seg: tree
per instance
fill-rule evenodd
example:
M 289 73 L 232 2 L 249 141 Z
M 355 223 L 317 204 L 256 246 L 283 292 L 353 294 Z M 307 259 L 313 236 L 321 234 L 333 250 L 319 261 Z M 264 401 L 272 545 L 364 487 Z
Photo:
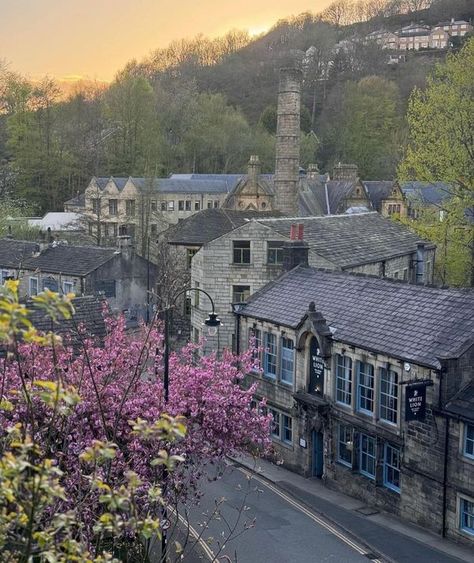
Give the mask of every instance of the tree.
M 0 328 L 0 342 L 9 352 L 1 361 L 0 401 L 0 551 L 16 561 L 28 561 L 33 558 L 65 562 L 77 559 L 102 562 L 106 554 L 118 556 L 121 550 L 149 550 L 151 538 L 160 534 L 162 503 L 176 507 L 196 499 L 199 478 L 206 464 L 218 461 L 247 447 L 267 448 L 269 444 L 269 416 L 263 416 L 251 403 L 255 387 L 245 390 L 239 385 L 252 360 L 251 355 L 195 358 L 196 346 L 189 346 L 170 357 L 170 401 L 164 402 L 162 380 L 163 361 L 162 354 L 163 338 L 157 321 L 133 336 L 126 334 L 124 319 L 106 318 L 107 334 L 104 344 L 83 334 L 80 327 L 61 341 L 52 334 L 39 334 L 31 325 L 24 305 L 18 303 L 17 282 L 11 281 L 0 287 L 0 310 L 5 311 Z M 61 296 L 48 291 L 34 298 L 35 304 L 50 317 L 52 325 L 63 316 L 70 319 L 74 311 L 70 296 Z M 80 342 L 79 348 L 72 348 L 72 337 Z M 149 552 L 141 555 L 140 561 L 148 561 Z
M 332 157 L 337 160 L 358 164 L 360 176 L 365 179 L 388 179 L 393 178 L 398 158 L 399 144 L 401 132 L 401 120 L 399 112 L 399 100 L 397 86 L 388 80 L 372 75 L 357 82 L 347 82 L 341 97 L 334 97 L 335 109 L 323 127 L 323 145 L 329 144 L 332 149 Z
M 108 90 L 105 97 L 105 112 L 110 126 L 114 131 L 107 141 L 107 149 L 109 164 L 109 170 L 112 175 L 139 176 L 143 175 L 145 168 L 157 161 L 161 139 L 153 90 L 147 79 L 143 77 L 136 77 L 124 74 L 118 77 Z
M 444 182 L 451 187 L 450 199 L 444 206 L 447 223 L 436 223 L 443 234 L 447 224 L 451 226 L 447 235 L 448 242 L 453 237 L 464 250 L 455 270 L 468 272 L 462 281 L 474 287 L 474 235 L 472 219 L 474 206 L 474 98 L 472 88 L 474 80 L 474 39 L 470 39 L 459 53 L 448 55 L 446 62 L 437 66 L 433 74 L 429 79 L 425 90 L 415 89 L 410 99 L 407 115 L 409 130 L 409 142 L 404 159 L 399 168 L 400 179 L 415 179 L 427 182 Z M 449 266 L 446 277 L 447 283 L 460 283 L 459 275 L 454 273 L 453 266 Z

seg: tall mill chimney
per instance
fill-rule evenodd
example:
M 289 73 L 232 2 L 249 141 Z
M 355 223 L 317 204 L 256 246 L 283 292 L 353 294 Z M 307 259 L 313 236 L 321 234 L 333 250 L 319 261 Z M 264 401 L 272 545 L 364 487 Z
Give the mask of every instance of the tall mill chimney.
M 298 216 L 299 157 L 300 153 L 300 113 L 302 70 L 295 65 L 291 67 L 280 68 L 280 73 L 277 114 L 277 129 L 275 175 L 274 183 L 275 189 L 275 206 L 277 210 L 288 216 Z

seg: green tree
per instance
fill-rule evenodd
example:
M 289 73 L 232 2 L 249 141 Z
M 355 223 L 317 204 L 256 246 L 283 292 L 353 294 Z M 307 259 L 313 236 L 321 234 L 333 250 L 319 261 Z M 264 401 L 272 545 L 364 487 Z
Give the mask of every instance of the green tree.
M 393 177 L 398 159 L 402 120 L 400 116 L 398 90 L 394 83 L 377 76 L 369 76 L 356 83 L 348 82 L 344 89 L 342 99 L 338 97 L 334 100 L 340 106 L 340 111 L 335 110 L 332 114 L 332 118 L 326 121 L 323 133 L 323 143 L 331 145 L 333 157 L 337 160 L 358 164 L 360 176 L 365 179 L 389 179 Z
M 118 76 L 107 92 L 105 98 L 105 114 L 108 120 L 109 134 L 107 145 L 107 151 L 109 163 L 109 172 L 114 175 L 143 175 L 146 167 L 157 158 L 161 141 L 153 88 L 145 77 L 135 77 L 128 74 L 123 74 Z
M 422 229 L 431 224 L 433 241 L 445 240 L 437 257 L 445 256 L 446 265 L 441 268 L 446 271 L 445 282 L 455 284 L 467 284 L 474 286 L 474 135 L 474 39 L 470 39 L 459 53 L 448 55 L 446 62 L 437 66 L 425 90 L 415 89 L 410 99 L 407 117 L 409 129 L 409 142 L 404 159 L 399 168 L 400 179 L 416 179 L 428 182 L 442 181 L 451 186 L 450 197 L 443 207 L 445 221 L 432 222 L 429 217 L 414 223 L 415 228 Z

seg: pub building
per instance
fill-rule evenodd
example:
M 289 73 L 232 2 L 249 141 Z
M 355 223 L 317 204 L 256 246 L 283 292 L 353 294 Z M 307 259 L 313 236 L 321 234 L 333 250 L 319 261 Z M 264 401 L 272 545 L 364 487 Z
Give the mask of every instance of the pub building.
M 277 457 L 288 468 L 308 477 L 320 478 L 329 487 L 361 499 L 364 503 L 392 513 L 468 545 L 474 545 L 474 423 L 465 415 L 474 408 L 474 291 L 466 289 L 443 289 L 361 275 L 310 268 L 304 258 L 304 245 L 299 240 L 298 263 L 288 259 L 291 269 L 253 295 L 237 314 L 241 351 L 255 347 L 256 367 L 246 378 L 247 385 L 257 382 L 256 401 L 265 397 L 268 411 L 274 416 L 271 431 Z M 284 252 L 291 253 L 294 249 L 290 242 Z

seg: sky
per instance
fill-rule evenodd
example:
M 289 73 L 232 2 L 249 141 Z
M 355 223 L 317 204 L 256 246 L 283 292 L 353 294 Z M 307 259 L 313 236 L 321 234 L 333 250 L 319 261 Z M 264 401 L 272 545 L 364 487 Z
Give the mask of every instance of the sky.
M 175 39 L 193 37 L 199 33 L 212 37 L 220 36 L 231 29 L 247 29 L 252 34 L 257 34 L 268 29 L 279 19 L 307 11 L 318 12 L 329 4 L 330 0 L 97 0 L 0 0 L 0 58 L 8 63 L 10 69 L 26 75 L 34 80 L 46 75 L 63 80 L 75 80 L 81 78 L 110 81 L 118 70 L 128 61 L 134 58 L 139 60 L 147 55 L 154 49 L 165 46 Z

